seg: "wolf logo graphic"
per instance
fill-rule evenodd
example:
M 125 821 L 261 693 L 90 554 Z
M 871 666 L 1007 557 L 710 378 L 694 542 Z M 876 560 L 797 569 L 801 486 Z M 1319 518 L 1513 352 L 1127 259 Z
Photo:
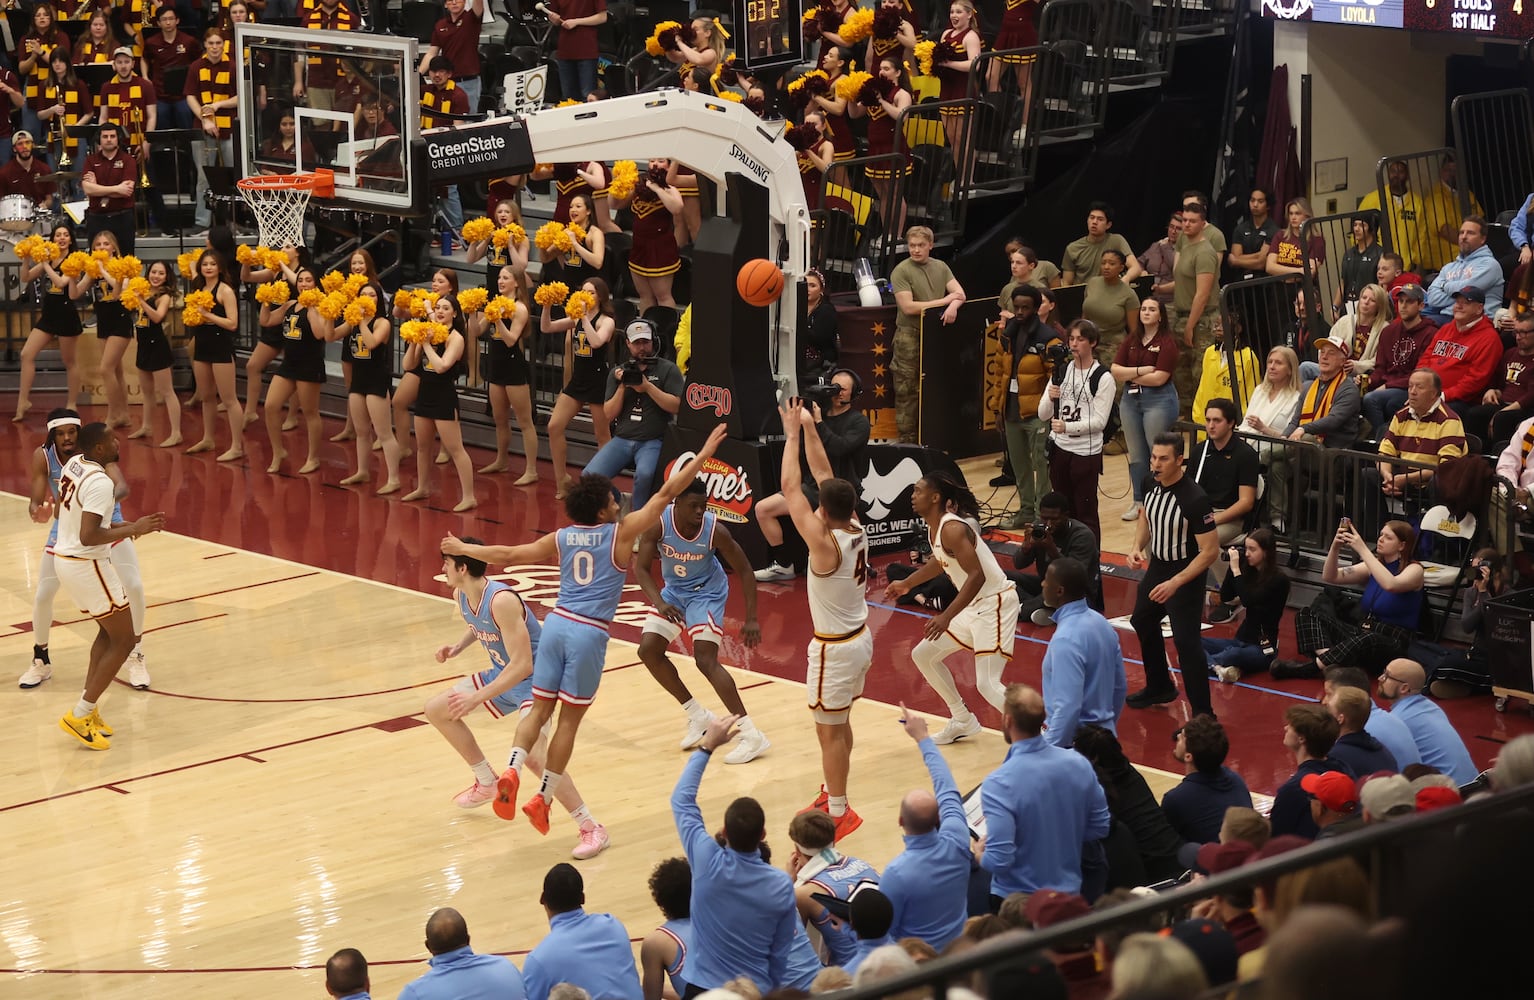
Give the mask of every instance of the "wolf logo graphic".
M 874 521 L 882 520 L 888 515 L 893 504 L 904 494 L 912 488 L 922 475 L 922 470 L 914 459 L 905 456 L 888 474 L 880 474 L 872 460 L 862 482 L 862 500 L 867 507 L 869 518 Z

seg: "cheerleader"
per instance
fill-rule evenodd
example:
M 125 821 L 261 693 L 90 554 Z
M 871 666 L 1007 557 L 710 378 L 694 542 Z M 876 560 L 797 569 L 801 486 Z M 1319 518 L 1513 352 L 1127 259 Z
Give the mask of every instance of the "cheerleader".
M 983 46 L 978 30 L 978 16 L 972 0 L 954 0 L 949 9 L 950 29 L 942 34 L 942 41 L 960 57 L 934 63 L 934 70 L 940 82 L 939 102 L 963 100 L 968 97 L 969 73 Z M 969 165 L 965 160 L 973 155 L 964 142 L 968 121 L 968 111 L 961 106 L 940 109 L 946 139 L 955 163 L 956 191 L 968 181 Z
M 467 263 L 471 265 L 482 258 L 486 261 L 486 288 L 494 287 L 497 283 L 501 269 L 509 264 L 517 274 L 526 274 L 530 241 L 515 243 L 509 241 L 505 247 L 496 246 L 493 233 L 483 240 L 471 242 L 467 249 Z M 469 379 L 471 385 L 479 384 L 481 354 L 479 345 L 482 329 L 481 325 L 470 322 L 467 329 L 468 343 Z M 496 229 L 504 229 L 513 224 L 522 225 L 522 215 L 516 202 L 503 200 L 495 205 L 493 216 Z
M 57 338 L 59 349 L 65 368 L 69 403 L 73 404 L 79 397 L 81 390 L 81 378 L 76 361 L 78 340 L 82 332 L 82 325 L 71 295 L 72 281 L 58 271 L 54 263 L 42 260 L 32 263 L 22 262 L 21 275 L 24 284 L 46 278 L 41 295 L 42 303 L 36 326 L 30 330 L 21 354 L 19 393 L 14 422 L 22 422 L 31 406 L 30 395 L 35 378 L 37 356 Z M 61 252 L 60 262 L 73 250 L 73 235 L 69 225 L 60 224 L 54 227 L 51 236 Z
M 70 292 L 71 298 L 78 300 L 94 292 L 95 302 L 96 334 L 101 347 L 100 367 L 107 401 L 106 423 L 110 428 L 125 427 L 131 424 L 122 361 L 128 345 L 134 336 L 133 321 L 120 300 L 121 285 L 102 269 L 99 275 L 92 274 L 93 267 L 82 273 L 74 282 Z M 114 258 L 121 256 L 115 234 L 103 229 L 92 238 L 90 248 L 93 254 L 104 252 Z
M 879 60 L 888 55 L 895 56 L 901 68 L 910 64 L 919 34 L 914 14 L 905 0 L 881 0 L 875 10 L 875 17 L 866 49 L 864 64 L 868 66 L 877 66 Z
M 568 225 L 579 226 L 586 231 L 584 242 L 573 244 L 570 250 L 559 254 L 555 257 L 559 265 L 559 280 L 574 289 L 590 277 L 600 275 L 605 261 L 605 233 L 593 224 L 592 203 L 590 195 L 579 195 L 571 199 L 568 209 Z
M 567 475 L 565 430 L 579 409 L 584 405 L 590 414 L 598 447 L 604 446 L 611 435 L 610 422 L 604 413 L 608 368 L 607 347 L 614 333 L 616 322 L 609 289 L 603 278 L 592 276 L 581 288 L 595 295 L 597 302 L 596 317 L 589 311 L 578 320 L 565 317 L 554 319 L 550 307 L 542 310 L 539 329 L 545 334 L 568 333 L 568 379 L 556 400 L 548 428 L 551 459 L 556 480 L 556 499 L 562 499 L 573 480 Z
M 697 174 L 676 160 L 671 160 L 667 169 L 666 184 L 675 189 L 682 199 L 682 211 L 674 213 L 675 225 L 675 238 L 678 248 L 687 246 L 695 241 L 702 222 L 699 180 Z
M 286 342 L 280 325 L 267 326 L 263 324 L 258 326 L 257 341 L 245 364 L 246 382 L 246 396 L 244 404 L 244 420 L 247 425 L 256 421 L 264 372 L 268 365 L 282 353 Z M 305 248 L 289 244 L 283 248 L 287 262 L 276 268 L 256 268 L 247 263 L 240 265 L 242 282 L 248 287 L 278 280 L 287 281 L 291 290 L 296 281 L 296 271 L 301 268 L 312 268 L 312 259 Z M 283 431 L 296 428 L 296 417 L 291 417 L 283 426 Z
M 224 404 L 231 432 L 231 446 L 216 459 L 221 462 L 237 461 L 245 456 L 243 410 L 236 389 L 234 362 L 234 334 L 238 327 L 238 306 L 234 291 L 218 254 L 213 249 L 205 249 L 198 258 L 193 279 L 189 283 L 189 293 L 201 290 L 211 292 L 215 302 L 213 309 L 203 314 L 204 323 L 187 329 L 193 339 L 194 353 L 193 370 L 202 412 L 203 435 L 199 441 L 186 450 L 188 455 L 214 450 L 215 445 L 215 423 L 218 401 Z
M 697 17 L 690 22 L 692 38 L 690 43 L 682 38 L 684 32 L 677 32 L 677 49 L 666 52 L 667 59 L 679 66 L 685 64 L 705 71 L 705 75 L 712 74 L 715 66 L 725 53 L 727 36 L 717 18 Z
M 823 132 L 832 141 L 835 161 L 851 159 L 857 155 L 857 145 L 847 118 L 847 101 L 837 95 L 836 84 L 845 73 L 855 70 L 854 54 L 851 49 L 844 47 L 832 47 L 825 54 L 823 61 L 829 84 L 826 94 L 816 94 L 811 97 L 811 105 L 821 110 L 825 127 Z M 847 182 L 851 179 L 844 177 L 842 181 Z
M 356 472 L 340 481 L 342 485 L 354 485 L 371 481 L 370 463 L 375 435 L 386 464 L 387 481 L 375 492 L 380 496 L 392 494 L 400 489 L 400 448 L 390 417 L 389 397 L 392 378 L 389 344 L 392 324 L 385 310 L 385 297 L 381 286 L 375 278 L 359 290 L 358 298 L 371 298 L 375 308 L 373 318 L 355 326 L 344 322 L 336 327 L 336 336 L 346 338 L 353 359 L 348 379 L 348 412 L 350 421 L 356 430 Z
M 825 23 L 823 20 L 820 24 L 820 50 L 816 68 L 825 70 L 827 57 L 833 49 L 838 47 L 845 48 L 847 44 L 838 32 L 825 30 Z M 833 0 L 829 9 L 838 28 L 857 7 L 851 0 Z M 821 7 L 822 12 L 827 8 Z
M 453 298 L 443 297 L 436 301 L 432 319 L 451 328 L 449 338 L 439 347 L 428 342 L 411 344 L 405 353 L 404 366 L 418 372 L 420 384 L 417 397 L 411 408 L 417 440 L 416 460 L 418 480 L 417 488 L 401 498 L 408 502 L 426 499 L 430 492 L 430 464 L 426 456 L 434 435 L 440 438 L 458 473 L 461 497 L 453 512 L 465 512 L 478 506 L 473 491 L 473 469 L 463 444 L 458 417 L 458 401 L 455 380 L 461 372 L 464 352 L 463 319 Z
M 611 175 L 607 165 L 601 161 L 590 161 L 584 165 L 577 167 L 577 172 L 590 189 L 590 195 L 592 214 L 596 227 L 606 233 L 616 233 L 624 231 L 611 218 L 609 191 Z
M 370 284 L 380 284 L 376 265 L 369 251 L 359 248 L 350 255 L 348 265 L 350 274 L 364 276 Z M 336 335 L 331 339 L 342 339 L 341 361 L 344 382 L 350 387 L 352 376 L 354 338 Z M 356 439 L 357 435 L 353 418 L 349 406 L 342 430 L 328 439 L 333 443 L 339 443 Z
M 259 320 L 264 328 L 277 324 L 285 341 L 282 360 L 269 388 L 264 416 L 273 456 L 266 472 L 278 473 L 287 455 L 281 437 L 281 408 L 290 397 L 296 397 L 299 409 L 303 412 L 307 439 L 307 457 L 299 472 L 307 475 L 319 469 L 322 426 L 319 404 L 320 388 L 326 380 L 325 363 L 325 345 L 334 334 L 333 324 L 322 315 L 316 306 L 302 307 L 296 304 L 302 293 L 320 287 L 313 269 L 300 267 L 295 276 L 295 295 L 275 309 L 270 303 L 263 304 Z
M 850 102 L 849 115 L 854 118 L 864 116 L 868 117 L 867 136 L 869 157 L 890 156 L 896 152 L 896 124 L 901 113 L 913 104 L 909 80 L 899 56 L 894 54 L 881 57 L 877 65 L 876 92 L 875 102 L 866 106 L 857 102 Z M 864 172 L 874 187 L 879 201 L 879 212 L 885 233 L 894 236 L 905 231 L 906 206 L 903 197 L 896 206 L 896 174 L 909 175 L 911 168 L 908 154 L 900 165 L 891 167 L 890 162 L 866 165 Z
M 415 366 L 407 364 L 402 366 L 403 373 L 395 389 L 391 403 L 396 438 L 401 444 L 401 459 L 410 457 L 414 450 L 407 444 L 412 427 L 410 408 L 415 401 L 420 387 L 420 373 L 416 369 L 425 362 L 424 355 L 417 354 Z M 456 271 L 450 268 L 440 268 L 432 274 L 431 290 L 440 300 L 444 298 L 455 299 L 458 292 L 458 281 Z M 396 308 L 394 314 L 395 319 L 408 320 L 412 318 L 409 311 Z M 439 455 L 438 464 L 445 463 L 447 459 Z
M 501 201 L 510 201 L 519 211 L 519 200 L 520 192 L 527 179 L 527 174 L 517 174 L 496 178 L 490 181 L 487 188 L 487 210 L 493 218 Z
M 807 110 L 803 118 L 804 148 L 796 150 L 796 160 L 808 209 L 813 212 L 821 208 L 823 175 L 834 161 L 834 145 L 825 135 L 823 114 L 815 110 Z
M 589 164 L 560 163 L 558 164 L 537 166 L 529 176 L 535 181 L 552 180 L 556 203 L 550 219 L 563 225 L 569 222 L 569 201 L 579 195 L 589 195 L 593 189 L 586 179 L 578 171 L 578 166 L 586 166 L 589 170 Z
M 491 330 L 487 368 L 487 393 L 491 406 L 496 431 L 496 454 L 493 462 L 478 471 L 482 474 L 500 473 L 509 469 L 510 428 L 508 418 L 513 413 L 521 433 L 525 471 L 514 483 L 517 487 L 530 485 L 540 480 L 537 469 L 538 439 L 530 387 L 530 367 L 524 345 L 531 331 L 528 295 L 523 273 L 513 265 L 505 265 L 499 270 L 496 286 L 499 294 L 515 301 L 513 314 L 490 322 L 481 311 L 470 322 L 471 327 Z
M 1001 23 L 992 48 L 997 51 L 1038 46 L 1037 22 L 1042 8 L 1041 0 L 1004 0 L 1004 10 Z M 1007 66 L 1015 67 L 1025 129 L 1031 91 L 1031 75 L 1036 56 L 1032 54 L 997 55 L 991 62 L 987 72 L 987 92 L 996 92 L 1000 90 L 1002 78 Z
M 656 304 L 676 309 L 672 292 L 674 276 L 680 269 L 676 222 L 684 208 L 684 199 L 678 188 L 668 183 L 676 164 L 663 159 L 651 159 L 649 163 L 649 173 L 638 179 L 631 203 L 633 242 L 629 257 L 629 268 L 639 299 L 639 311 L 641 316 Z
M 157 397 L 164 403 L 169 420 L 169 436 L 157 445 L 163 449 L 181 444 L 181 406 L 173 385 L 173 358 L 170 343 L 163 329 L 163 323 L 175 299 L 169 263 L 157 260 L 149 266 L 146 276 L 150 286 L 137 311 L 135 330 L 137 339 L 136 364 L 140 389 L 143 398 L 141 427 L 128 435 L 129 440 L 150 437 L 153 431 L 153 414 Z

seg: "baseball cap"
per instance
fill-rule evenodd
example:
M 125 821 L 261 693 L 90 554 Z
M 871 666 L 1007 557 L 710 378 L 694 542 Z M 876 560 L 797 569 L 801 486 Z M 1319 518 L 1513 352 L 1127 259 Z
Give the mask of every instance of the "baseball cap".
M 1234 938 L 1228 930 L 1208 919 L 1190 919 L 1177 922 L 1162 932 L 1166 936 L 1179 941 L 1188 947 L 1198 960 L 1209 983 L 1228 983 L 1236 981 L 1238 969 L 1238 949 Z
M 1415 792 L 1409 781 L 1399 774 L 1367 775 L 1358 785 L 1358 798 L 1364 810 L 1375 820 L 1393 819 L 1414 812 L 1416 808 Z
M 1419 284 L 1413 282 L 1402 285 L 1396 289 L 1394 294 L 1397 299 L 1404 298 L 1419 302 L 1425 301 L 1425 292 Z
M 17 140 L 25 140 L 29 142 L 35 142 L 33 135 L 28 131 L 23 129 L 19 129 L 14 132 L 12 137 L 13 143 Z
M 1420 813 L 1433 811 L 1461 803 L 1462 799 L 1457 789 L 1439 786 L 1430 786 L 1419 789 L 1416 793 L 1415 800 L 1416 810 Z
M 1091 911 L 1091 906 L 1083 896 L 1054 890 L 1041 890 L 1031 895 L 1024 907 L 1024 916 L 1034 928 L 1040 929 L 1088 915 Z
M 1486 301 L 1486 293 L 1478 287 L 1467 285 L 1454 292 L 1452 298 L 1461 298 L 1484 305 Z
M 1301 787 L 1307 794 L 1321 802 L 1324 807 L 1333 812 L 1345 814 L 1355 812 L 1359 806 L 1354 781 L 1340 772 L 1332 771 L 1304 776 L 1301 781 Z
M 653 324 L 643 319 L 636 319 L 626 327 L 625 334 L 627 342 L 632 343 L 638 341 L 653 341 L 655 337 L 655 330 Z
M 113 51 L 113 59 L 119 56 L 126 55 L 130 57 L 134 57 L 134 53 L 131 48 L 124 46 L 120 46 Z
M 1340 333 L 1335 333 L 1316 341 L 1317 348 L 1324 344 L 1329 344 L 1342 353 L 1344 357 L 1351 357 L 1351 343 L 1348 338 Z
M 1215 875 L 1237 868 L 1251 859 L 1257 850 L 1252 844 L 1241 840 L 1235 840 L 1225 843 L 1211 843 L 1202 845 L 1197 849 L 1195 867 L 1206 874 Z

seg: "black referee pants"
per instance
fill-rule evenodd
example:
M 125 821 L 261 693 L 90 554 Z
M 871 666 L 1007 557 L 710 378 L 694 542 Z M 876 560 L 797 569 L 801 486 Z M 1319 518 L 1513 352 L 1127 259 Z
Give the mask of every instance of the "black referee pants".
M 1171 678 L 1161 626 L 1162 617 L 1169 617 L 1186 695 L 1193 714 L 1213 714 L 1210 698 L 1207 658 L 1201 642 L 1201 621 L 1204 593 L 1203 580 L 1192 581 L 1177 590 L 1165 604 L 1152 601 L 1149 595 L 1154 588 L 1183 570 L 1191 560 L 1176 562 L 1151 559 L 1139 587 L 1131 624 L 1139 640 L 1148 691 L 1176 690 Z

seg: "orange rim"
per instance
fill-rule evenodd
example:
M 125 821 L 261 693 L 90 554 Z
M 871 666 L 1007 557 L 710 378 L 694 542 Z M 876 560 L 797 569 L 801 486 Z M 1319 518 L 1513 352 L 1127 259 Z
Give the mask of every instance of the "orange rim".
M 260 175 L 238 179 L 237 186 L 244 191 L 308 190 L 311 194 L 324 198 L 332 198 L 335 192 L 333 170 L 321 168 L 309 173 L 298 173 L 287 175 Z

